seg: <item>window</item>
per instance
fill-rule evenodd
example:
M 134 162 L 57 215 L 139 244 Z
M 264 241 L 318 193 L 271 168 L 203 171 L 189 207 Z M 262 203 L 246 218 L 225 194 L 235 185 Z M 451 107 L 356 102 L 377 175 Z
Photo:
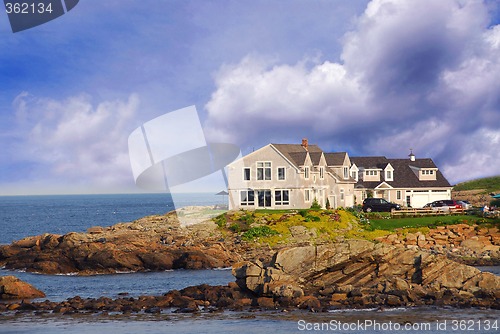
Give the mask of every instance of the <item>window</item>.
M 309 167 L 304 167 L 304 177 L 305 179 L 309 179 Z
M 397 190 L 396 195 L 397 200 L 401 200 L 402 198 L 402 192 L 401 190 Z
M 374 170 L 367 170 L 366 173 L 367 176 L 376 176 L 378 175 L 378 171 Z
M 245 169 L 244 167 L 243 174 L 243 180 L 245 181 L 249 181 L 251 178 L 251 169 L 247 167 Z
M 268 189 L 264 190 L 259 190 L 257 191 L 258 201 L 258 206 L 261 207 L 271 207 L 271 201 L 272 195 L 271 190 L 266 190 Z
M 392 171 L 386 171 L 386 180 L 392 180 Z
M 344 189 L 340 189 L 340 200 L 343 201 L 345 196 L 344 195 Z
M 289 190 L 276 190 L 275 193 L 275 205 L 289 205 Z
M 358 172 L 354 170 L 352 171 L 351 172 L 351 177 L 357 181 L 358 181 Z
M 285 167 L 278 167 L 277 171 L 278 179 L 279 180 L 285 180 L 286 178 L 285 171 Z
M 240 191 L 240 204 L 243 206 L 251 205 L 255 205 L 255 198 L 254 191 L 252 190 L 242 190 L 244 191 Z
M 305 189 L 304 192 L 304 196 L 305 202 L 310 202 L 310 189 Z
M 348 179 L 349 177 L 349 168 L 347 167 L 343 167 L 343 175 L 344 179 Z
M 271 180 L 271 162 L 257 162 L 257 180 Z
M 319 167 L 319 177 L 320 179 L 324 179 L 324 167 L 320 166 L 322 167 Z
M 423 170 L 422 173 L 424 175 L 432 175 L 434 174 L 434 170 Z

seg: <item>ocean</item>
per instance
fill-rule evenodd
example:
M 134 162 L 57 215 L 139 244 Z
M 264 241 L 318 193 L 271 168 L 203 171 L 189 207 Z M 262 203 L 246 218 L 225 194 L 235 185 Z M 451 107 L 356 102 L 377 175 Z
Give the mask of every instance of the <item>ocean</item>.
M 376 309 L 372 310 L 335 310 L 325 313 L 314 313 L 303 311 L 227 312 L 204 314 L 176 314 L 166 311 L 158 315 L 140 314 L 127 316 L 111 314 L 105 315 L 0 315 L 0 333 L 147 333 L 261 333 L 265 332 L 282 333 L 306 332 L 355 333 L 407 332 L 416 333 L 461 333 L 465 332 L 486 333 L 500 333 L 500 310 L 492 310 L 421 307 L 417 308 Z M 121 222 L 128 222 L 149 215 L 163 214 L 173 209 L 172 198 L 167 194 L 131 194 L 127 195 L 10 196 L 0 197 L 0 244 L 7 244 L 27 236 L 49 233 L 63 234 L 74 231 L 81 232 L 92 226 L 108 226 Z M 101 296 L 115 298 L 124 293 L 133 298 L 142 295 L 161 295 L 171 290 L 204 283 L 212 285 L 224 285 L 234 280 L 228 267 L 215 270 L 177 270 L 173 271 L 89 276 L 85 277 L 66 275 L 45 275 L 0 269 L 0 275 L 14 275 L 44 291 L 50 301 L 61 301 L 78 295 L 83 298 L 97 298 Z M 220 204 L 221 198 L 212 194 L 185 194 L 180 200 L 176 197 L 176 205 L 207 205 Z M 483 267 L 479 269 L 500 275 L 500 267 Z

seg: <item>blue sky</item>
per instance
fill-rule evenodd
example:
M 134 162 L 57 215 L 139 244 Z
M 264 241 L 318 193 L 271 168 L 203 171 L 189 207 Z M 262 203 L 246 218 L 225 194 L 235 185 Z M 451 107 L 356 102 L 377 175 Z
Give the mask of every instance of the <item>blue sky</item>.
M 500 174 L 500 23 L 499 1 L 403 0 L 345 1 L 341 0 L 239 1 L 185 1 L 127 0 L 87 1 L 79 3 L 72 11 L 49 23 L 15 34 L 11 32 L 7 15 L 0 12 L 0 194 L 123 192 L 135 191 L 127 147 L 127 136 L 141 124 L 170 111 L 196 104 L 207 137 L 210 141 L 235 143 L 246 153 L 268 143 L 300 143 L 303 136 L 328 151 L 347 151 L 352 155 L 385 155 L 389 157 L 406 157 L 412 147 L 417 157 L 432 157 L 452 183 L 473 178 Z

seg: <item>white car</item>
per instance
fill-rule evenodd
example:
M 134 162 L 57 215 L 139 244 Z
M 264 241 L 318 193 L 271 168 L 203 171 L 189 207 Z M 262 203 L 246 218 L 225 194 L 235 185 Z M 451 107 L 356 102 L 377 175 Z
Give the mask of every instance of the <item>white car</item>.
M 460 200 L 456 202 L 465 210 L 473 209 L 472 208 L 472 204 L 468 201 L 464 200 Z

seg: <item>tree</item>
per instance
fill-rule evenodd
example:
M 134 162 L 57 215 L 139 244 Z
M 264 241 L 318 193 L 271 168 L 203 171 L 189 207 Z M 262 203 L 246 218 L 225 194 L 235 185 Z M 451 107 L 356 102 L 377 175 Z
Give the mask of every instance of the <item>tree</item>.
M 316 198 L 315 197 L 311 206 L 311 209 L 316 210 L 320 210 L 321 208 L 321 207 Z

